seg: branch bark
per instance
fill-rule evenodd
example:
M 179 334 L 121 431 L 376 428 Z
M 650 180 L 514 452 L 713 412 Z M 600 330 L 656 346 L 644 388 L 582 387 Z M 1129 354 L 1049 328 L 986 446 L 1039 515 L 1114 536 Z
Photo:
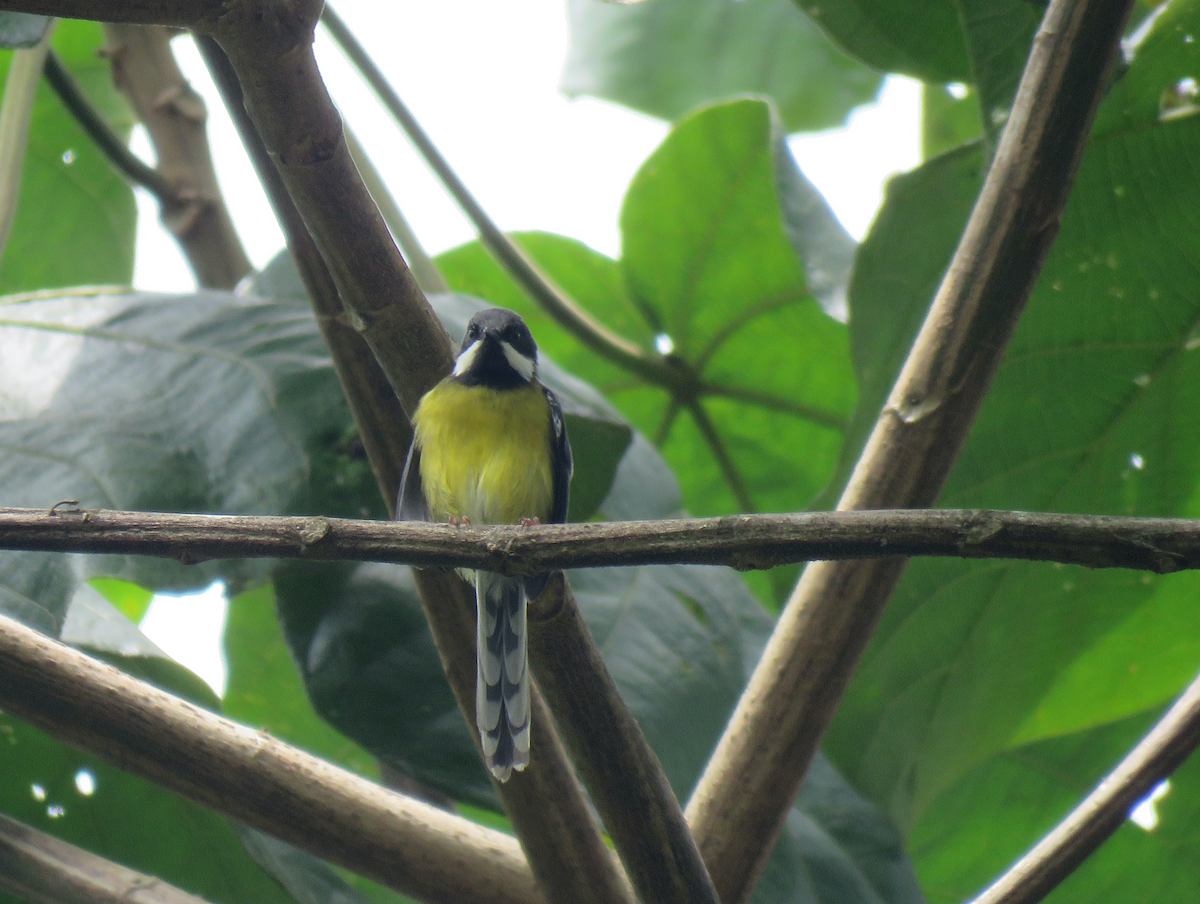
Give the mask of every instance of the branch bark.
M 1200 520 L 969 510 L 887 510 L 727 516 L 718 518 L 555 525 L 460 527 L 434 523 L 392 522 L 313 517 L 195 515 L 58 508 L 54 510 L 0 508 L 0 549 L 154 556 L 192 564 L 216 558 L 299 558 L 320 561 L 367 561 L 406 564 L 422 568 L 475 568 L 511 575 L 528 575 L 569 568 L 646 565 L 655 563 L 726 565 L 742 570 L 764 569 L 796 562 L 927 556 L 1018 559 L 1167 573 L 1200 568 Z
M 1052 0 L 1038 33 L 990 171 L 957 250 L 918 337 L 839 502 L 839 510 L 927 506 L 935 501 L 985 394 L 1052 242 L 1132 0 Z M 883 609 L 902 574 L 904 559 L 886 559 L 868 563 L 820 563 L 806 568 L 688 806 L 689 819 L 725 904 L 746 901 L 763 867 L 815 751 Z
M 207 112 L 202 98 L 188 84 L 177 64 L 170 45 L 171 33 L 161 26 L 109 25 L 105 29 L 106 38 L 105 55 L 110 59 L 115 84 L 124 93 L 149 135 L 158 160 L 156 170 L 172 191 L 168 197 L 159 197 L 161 223 L 178 241 L 200 287 L 231 289 L 253 269 L 226 208 L 217 182 L 206 133 Z
M 1147 735 L 1058 826 L 972 903 L 977 904 L 1035 904 L 1050 893 L 1127 820 L 1130 810 L 1160 782 L 1174 772 L 1200 745 L 1200 678 L 1196 678 Z
M 0 890 L 32 904 L 131 904 L 136 898 L 136 904 L 208 904 L 205 900 L 158 879 L 117 864 L 0 814 Z
M 387 790 L 259 732 L 223 718 L 166 693 L 0 615 L 0 708 L 70 744 L 100 755 L 114 765 L 397 890 L 432 903 L 527 904 L 543 900 L 515 839 L 416 800 Z

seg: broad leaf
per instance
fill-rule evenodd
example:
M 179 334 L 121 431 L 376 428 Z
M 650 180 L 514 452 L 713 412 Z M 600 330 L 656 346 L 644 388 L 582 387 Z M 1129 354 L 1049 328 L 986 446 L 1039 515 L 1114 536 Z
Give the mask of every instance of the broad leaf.
M 39 87 L 32 118 L 16 217 L 0 265 L 0 294 L 82 284 L 128 283 L 132 277 L 136 214 L 132 191 L 88 138 L 44 81 Z M 93 104 L 119 134 L 127 136 L 132 125 L 131 113 L 112 83 L 110 66 L 96 54 L 104 42 L 100 26 L 94 22 L 64 21 L 58 24 L 51 43 Z M 0 60 L 0 82 L 5 77 L 12 54 L 3 54 Z
M 774 101 L 789 132 L 816 130 L 840 125 L 854 107 L 870 101 L 879 89 L 881 76 L 840 51 L 790 0 L 743 0 L 734 4 L 723 0 L 663 0 L 626 6 L 574 0 L 569 5 L 571 41 L 561 87 L 568 95 L 591 94 L 671 121 L 706 103 L 744 94 L 767 95 Z

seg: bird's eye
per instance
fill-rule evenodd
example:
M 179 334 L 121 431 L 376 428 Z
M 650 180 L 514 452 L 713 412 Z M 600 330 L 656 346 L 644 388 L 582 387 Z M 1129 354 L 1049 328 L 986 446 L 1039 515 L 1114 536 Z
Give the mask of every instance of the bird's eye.
M 479 334 L 479 330 L 478 326 L 472 323 L 469 326 L 467 330 L 467 338 L 473 340 L 478 338 Z

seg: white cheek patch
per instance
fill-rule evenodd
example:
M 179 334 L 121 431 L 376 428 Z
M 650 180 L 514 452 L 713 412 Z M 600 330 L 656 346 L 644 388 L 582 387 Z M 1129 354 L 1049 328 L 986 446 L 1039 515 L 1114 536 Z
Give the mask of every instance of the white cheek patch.
M 461 376 L 467 372 L 473 364 L 481 345 L 481 341 L 477 340 L 466 348 L 457 358 L 453 372 L 454 376 Z
M 533 379 L 536 373 L 536 362 L 517 351 L 507 342 L 501 340 L 500 345 L 510 366 L 527 382 Z

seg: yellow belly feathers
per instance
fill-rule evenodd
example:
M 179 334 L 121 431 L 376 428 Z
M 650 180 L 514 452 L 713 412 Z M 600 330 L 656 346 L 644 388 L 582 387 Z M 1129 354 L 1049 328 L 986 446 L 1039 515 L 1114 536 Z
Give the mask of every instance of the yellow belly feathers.
M 549 406 L 539 384 L 508 390 L 495 390 L 479 386 L 467 387 L 454 380 L 443 381 L 423 398 L 413 419 L 421 458 L 420 474 L 431 518 L 440 522 L 463 517 L 475 524 L 509 524 L 527 518 L 548 519 L 553 501 L 553 480 L 550 456 Z

